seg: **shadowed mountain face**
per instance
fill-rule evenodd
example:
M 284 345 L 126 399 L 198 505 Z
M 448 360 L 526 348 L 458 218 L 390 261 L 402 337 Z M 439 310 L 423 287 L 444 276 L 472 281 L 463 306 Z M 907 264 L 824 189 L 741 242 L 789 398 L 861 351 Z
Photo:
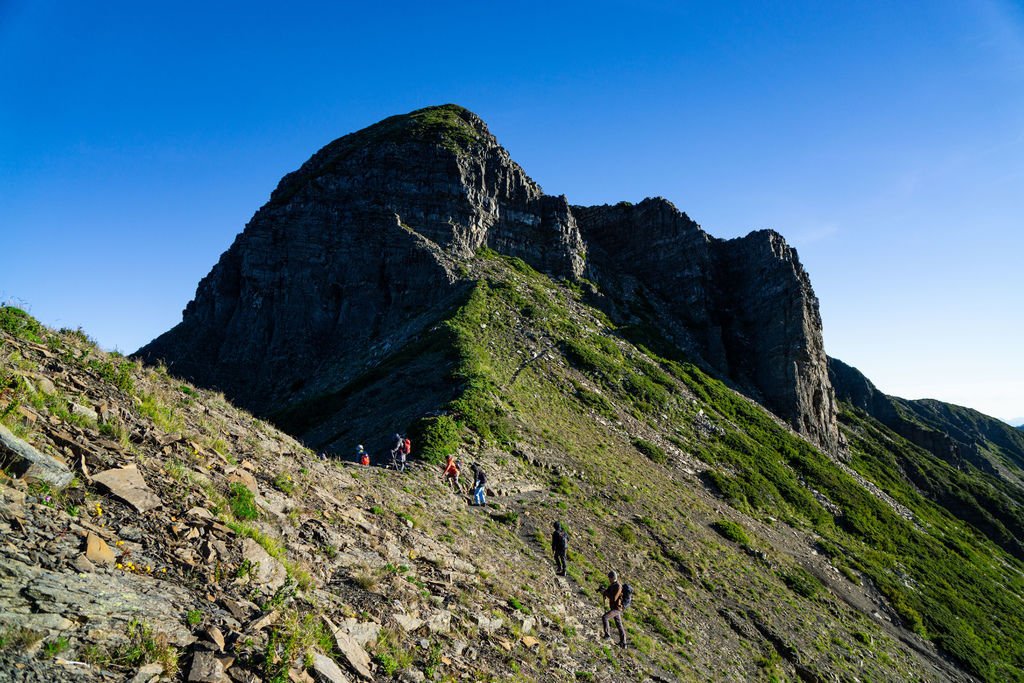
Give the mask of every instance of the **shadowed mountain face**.
M 729 241 L 713 238 L 665 199 L 648 199 L 636 206 L 625 204 L 573 209 L 590 251 L 592 276 L 611 294 L 611 305 L 626 319 L 632 317 L 661 329 L 687 355 L 728 380 L 792 424 L 794 428 L 829 450 L 840 449 L 834 397 L 828 376 L 817 298 L 795 252 L 777 232 L 763 230 Z
M 403 345 L 426 331 L 464 296 L 473 278 L 467 264 L 481 247 L 519 258 L 546 275 L 573 280 L 586 273 L 607 291 L 603 302 L 615 321 L 660 327 L 694 360 L 770 408 L 800 432 L 831 451 L 841 447 L 823 348 L 817 302 L 797 255 L 776 232 L 760 231 L 738 240 L 714 240 L 665 200 L 649 200 L 637 206 L 570 207 L 565 198 L 548 196 L 515 164 L 475 114 L 448 104 L 396 116 L 332 142 L 284 179 L 198 288 L 179 325 L 138 351 L 145 360 L 166 362 L 173 372 L 205 386 L 216 387 L 249 409 L 265 416 L 336 393 Z M 305 424 L 300 438 L 317 432 L 316 425 Z
M 218 387 L 241 404 L 264 415 L 301 397 L 315 396 L 349 381 L 361 368 L 436 320 L 466 288 L 456 275 L 456 263 L 485 245 L 522 258 L 549 273 L 573 278 L 582 271 L 583 247 L 566 200 L 546 196 L 497 143 L 478 116 L 450 105 L 391 118 L 328 144 L 295 172 L 284 177 L 273 194 L 198 287 L 195 299 L 184 309 L 183 322 L 139 351 L 142 358 L 164 360 L 175 372 L 205 385 Z

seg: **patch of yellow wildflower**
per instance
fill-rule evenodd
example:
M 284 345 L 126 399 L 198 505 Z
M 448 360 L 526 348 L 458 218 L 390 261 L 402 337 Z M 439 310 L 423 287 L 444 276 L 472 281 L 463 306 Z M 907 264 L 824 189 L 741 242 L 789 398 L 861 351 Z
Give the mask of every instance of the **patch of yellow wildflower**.
M 123 563 L 117 563 L 116 568 L 129 573 L 144 574 L 153 574 L 153 569 L 152 565 L 136 565 L 132 560 L 128 560 Z

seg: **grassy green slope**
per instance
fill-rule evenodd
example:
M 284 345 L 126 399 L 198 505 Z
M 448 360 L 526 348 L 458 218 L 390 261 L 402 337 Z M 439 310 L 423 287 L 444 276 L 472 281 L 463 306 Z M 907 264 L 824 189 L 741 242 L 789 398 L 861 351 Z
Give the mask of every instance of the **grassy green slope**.
M 616 328 L 576 286 L 555 283 L 520 262 L 485 251 L 472 267 L 477 284 L 463 305 L 446 320 L 421 347 L 399 350 L 387 365 L 389 378 L 427 358 L 450 375 L 451 391 L 435 393 L 441 415 L 421 418 L 414 432 L 420 455 L 436 460 L 453 451 L 485 463 L 501 506 L 485 517 L 449 509 L 454 501 L 439 503 L 436 471 L 413 471 L 400 492 L 386 472 L 369 470 L 357 486 L 402 511 L 419 533 L 471 554 L 488 598 L 562 624 L 560 639 L 531 657 L 510 656 L 490 661 L 526 680 L 552 680 L 546 657 L 575 662 L 566 677 L 588 680 L 639 680 L 649 674 L 678 679 L 933 680 L 957 677 L 903 629 L 871 613 L 891 611 L 897 621 L 940 646 L 965 669 L 986 680 L 1024 680 L 1024 566 L 990 539 L 928 498 L 907 474 L 907 462 L 951 490 L 964 483 L 955 473 L 862 414 L 844 413 L 842 425 L 852 448 L 849 464 L 834 463 L 763 410 L 686 362 L 650 328 Z M 636 602 L 625 618 L 635 648 L 617 656 L 592 632 L 605 576 L 614 567 L 638 588 Z M 550 524 L 560 518 L 571 532 L 570 584 L 552 586 L 547 558 Z M 339 406 L 381 384 L 374 375 L 336 398 Z M 32 320 L 13 315 L 2 323 L 22 337 L 33 334 Z M 360 417 L 354 414 L 346 433 L 360 434 Z M 117 383 L 117 362 L 100 370 Z M 886 500 L 864 487 L 867 481 L 888 495 Z M 470 606 L 484 596 L 460 595 Z
M 876 585 L 907 626 L 938 644 L 968 670 L 988 680 L 1019 680 L 1024 649 L 1021 563 L 916 491 L 896 464 L 908 445 L 877 423 L 846 414 L 844 422 L 852 443 L 853 467 L 911 511 L 910 519 L 861 485 L 852 474 L 778 424 L 767 413 L 692 366 L 628 344 L 600 314 L 579 305 L 568 289 L 555 287 L 520 262 L 512 261 L 513 272 L 482 283 L 452 324 L 459 334 L 467 392 L 452 407 L 456 418 L 472 438 L 506 444 L 518 440 L 540 445 L 570 462 L 594 488 L 578 502 L 596 507 L 595 514 L 620 515 L 622 535 L 628 538 L 649 536 L 661 550 L 650 562 L 664 564 L 656 585 L 686 581 L 690 590 L 710 590 L 715 596 L 707 605 L 728 604 L 748 590 L 760 596 L 756 603 L 741 603 L 790 625 L 799 608 L 773 602 L 780 585 L 793 591 L 805 578 L 797 567 L 757 567 L 756 554 L 732 559 L 743 580 L 717 565 L 708 581 L 698 559 L 707 557 L 676 532 L 693 525 L 691 482 L 681 481 L 665 454 L 667 450 L 688 454 L 708 466 L 704 477 L 735 509 L 760 522 L 776 519 L 820 537 L 819 546 L 848 578 Z M 536 362 L 515 347 L 525 328 L 544 353 Z M 672 623 L 670 606 L 651 602 L 652 619 Z M 666 642 L 656 650 L 663 655 L 684 650 Z M 820 587 L 812 578 L 804 591 L 813 595 Z M 826 647 L 817 654 L 826 660 L 834 654 Z

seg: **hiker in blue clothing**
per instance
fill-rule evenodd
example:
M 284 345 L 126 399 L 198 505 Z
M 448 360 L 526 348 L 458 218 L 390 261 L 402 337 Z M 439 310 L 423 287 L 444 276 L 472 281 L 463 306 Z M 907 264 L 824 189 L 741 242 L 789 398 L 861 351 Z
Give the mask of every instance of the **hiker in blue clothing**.
M 486 506 L 485 494 L 486 482 L 486 476 L 478 462 L 472 465 L 475 477 L 474 482 L 474 505 Z

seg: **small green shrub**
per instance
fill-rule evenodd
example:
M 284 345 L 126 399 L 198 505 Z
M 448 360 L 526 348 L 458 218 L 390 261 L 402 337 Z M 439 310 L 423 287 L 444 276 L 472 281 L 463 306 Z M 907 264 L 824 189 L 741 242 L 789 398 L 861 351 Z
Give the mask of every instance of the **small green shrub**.
M 750 539 L 743 527 L 736 523 L 729 520 L 721 520 L 710 524 L 713 529 L 722 536 L 727 539 L 741 545 L 746 546 L 750 544 Z
M 651 442 L 640 438 L 632 439 L 632 443 L 635 448 L 646 456 L 652 461 L 659 464 L 663 464 L 668 461 L 668 456 L 660 446 Z
M 636 543 L 637 539 L 636 534 L 632 527 L 627 524 L 622 524 L 615 529 L 616 534 L 626 542 L 631 544 Z
M 413 656 L 402 644 L 400 635 L 396 630 L 388 628 L 380 631 L 376 645 L 374 659 L 379 664 L 385 675 L 392 677 L 399 671 L 411 665 L 413 661 Z
M 0 329 L 17 338 L 36 343 L 42 343 L 45 331 L 42 325 L 24 310 L 16 307 L 5 305 L 0 305 Z
M 617 417 L 613 405 L 602 395 L 586 389 L 582 387 L 577 387 L 576 392 L 577 399 L 585 406 L 591 409 L 595 412 L 610 419 L 614 419 Z
M 174 677 L 178 670 L 178 651 L 170 645 L 165 635 L 161 633 L 154 633 L 150 627 L 133 619 L 129 624 L 126 632 L 127 642 L 118 649 L 113 658 L 114 663 L 127 667 L 137 667 L 145 664 L 157 662 L 163 666 L 165 675 Z
M 272 482 L 273 486 L 287 495 L 290 495 L 293 491 L 295 487 L 294 480 L 290 474 L 286 472 L 279 472 L 274 478 Z
M 43 646 L 43 652 L 46 657 L 56 657 L 67 650 L 69 646 L 69 640 L 65 637 L 61 636 L 53 640 L 47 641 Z
M 508 511 L 493 516 L 493 519 L 501 523 L 508 525 L 514 525 L 517 523 L 519 516 L 517 512 L 513 511 Z
M 633 402 L 641 407 L 660 407 L 666 404 L 669 398 L 669 393 L 664 387 L 656 383 L 645 375 L 630 372 L 623 381 L 623 388 L 633 400 Z
M 228 501 L 235 518 L 242 520 L 254 520 L 258 518 L 259 514 L 254 495 L 245 485 L 240 482 L 234 482 L 230 484 Z
M 88 365 L 91 369 L 95 370 L 102 379 L 114 385 L 123 392 L 127 394 L 134 394 L 135 386 L 134 376 L 132 372 L 134 364 L 126 359 L 117 357 L 109 358 L 95 358 L 89 360 Z
M 617 376 L 622 368 L 622 362 L 621 353 L 614 343 L 600 336 L 596 336 L 581 340 L 571 340 L 565 343 L 564 352 L 572 364 L 581 370 L 596 374 L 611 379 Z
M 566 475 L 561 475 L 552 485 L 552 491 L 567 496 L 572 495 L 575 490 L 575 488 L 571 480 Z
M 15 651 L 23 651 L 29 649 L 43 639 L 45 634 L 23 627 L 12 629 L 0 632 L 0 651 L 8 650 Z
M 202 619 L 202 611 L 195 609 L 189 611 L 186 616 L 186 622 L 190 627 L 194 627 L 200 623 Z
M 813 598 L 818 594 L 822 587 L 818 579 L 805 570 L 799 567 L 793 567 L 782 572 L 780 577 L 788 588 L 799 595 L 809 599 Z
M 419 454 L 425 461 L 435 464 L 440 464 L 450 455 L 455 454 L 462 441 L 461 436 L 462 430 L 459 424 L 449 415 L 422 418 L 413 425 L 411 432 L 413 442 L 419 444 Z

